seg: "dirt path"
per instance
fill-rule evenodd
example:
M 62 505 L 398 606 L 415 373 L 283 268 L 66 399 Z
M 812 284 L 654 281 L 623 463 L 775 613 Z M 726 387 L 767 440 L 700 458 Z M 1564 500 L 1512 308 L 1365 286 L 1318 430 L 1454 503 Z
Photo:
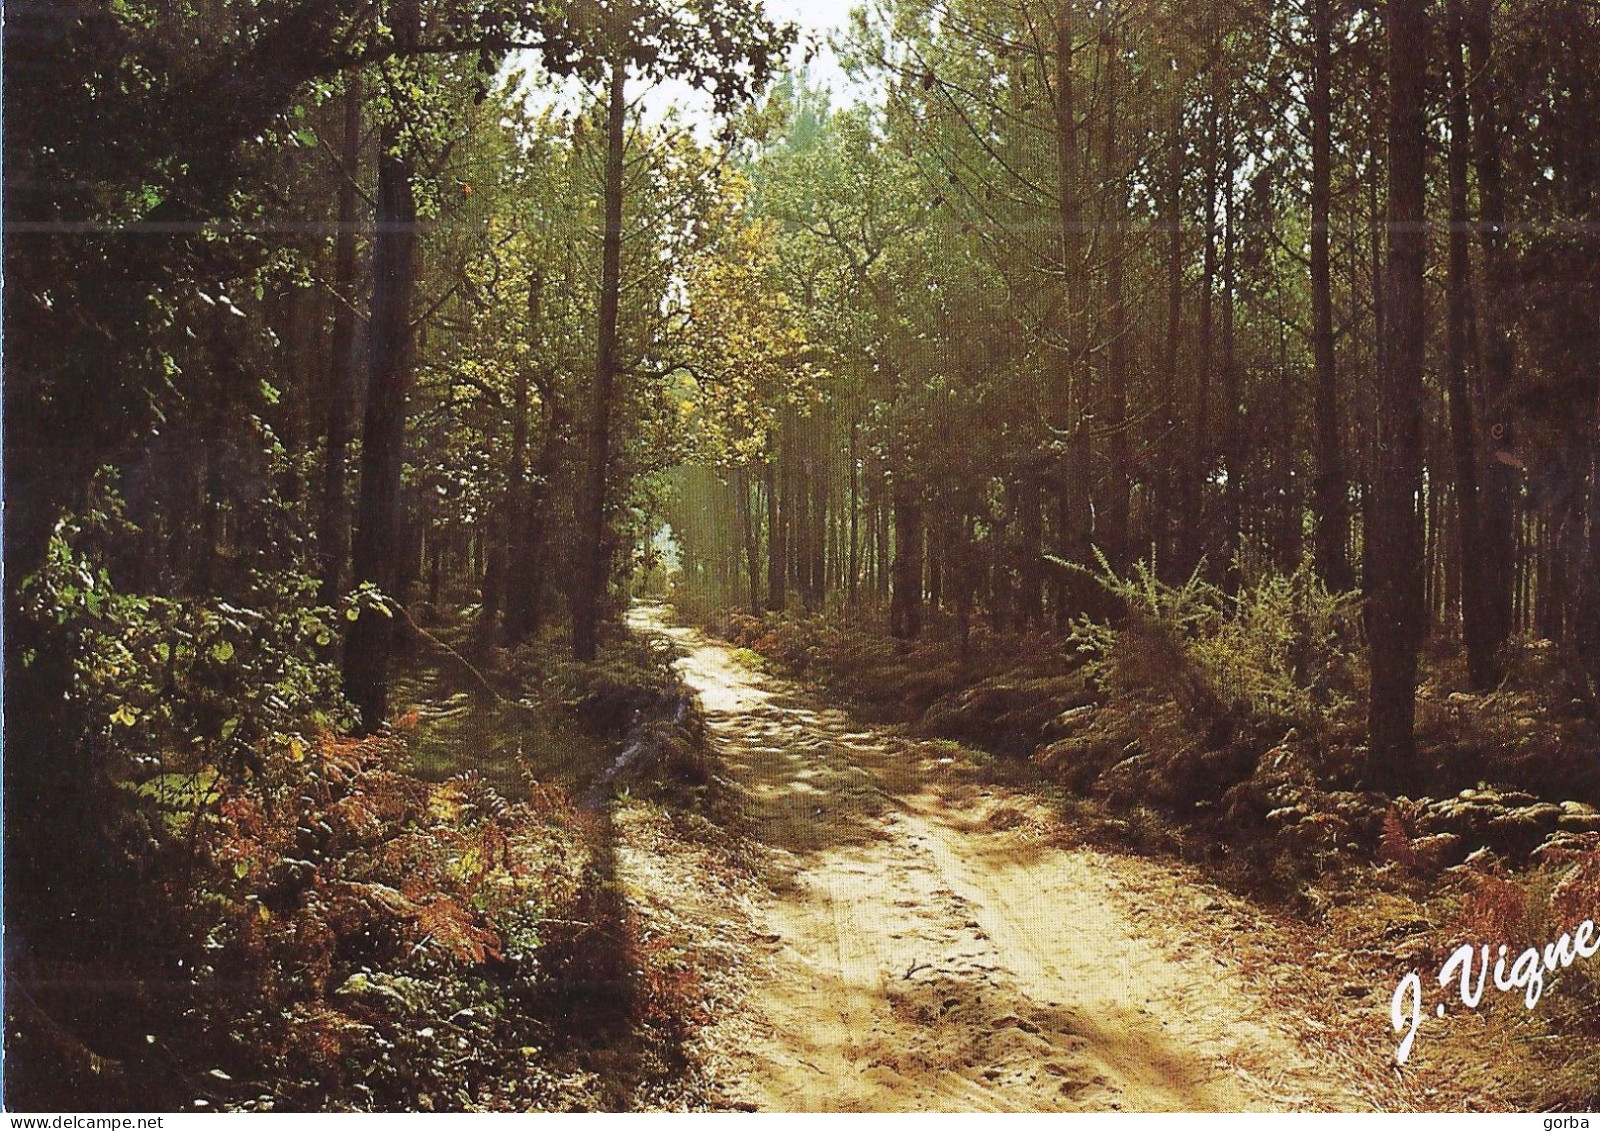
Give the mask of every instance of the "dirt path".
M 1304 954 L 1306 942 L 1175 866 L 1051 843 L 1056 817 L 1030 796 L 985 783 L 977 758 L 943 744 L 917 742 L 892 728 L 864 727 L 797 686 L 751 669 L 732 649 L 667 623 L 661 609 L 643 605 L 633 613 L 635 628 L 669 637 L 681 651 L 680 670 L 701 699 L 719 752 L 744 794 L 760 848 L 764 893 L 719 908 L 715 891 L 679 899 L 675 913 L 741 921 L 759 957 L 743 1007 L 731 1008 L 706 1039 L 714 1071 L 732 1101 L 768 1110 L 1365 1110 L 1407 1105 L 1385 1076 L 1386 996 L 1347 986 L 1365 1000 L 1343 1008 L 1350 1033 L 1284 1007 L 1287 995 L 1272 973 Z

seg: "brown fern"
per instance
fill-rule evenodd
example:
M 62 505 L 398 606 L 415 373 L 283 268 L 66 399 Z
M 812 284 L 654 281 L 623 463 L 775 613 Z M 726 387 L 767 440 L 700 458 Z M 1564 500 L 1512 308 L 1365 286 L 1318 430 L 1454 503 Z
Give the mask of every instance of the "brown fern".
M 418 926 L 435 946 L 459 961 L 481 964 L 490 958 L 500 958 L 500 940 L 494 933 L 479 926 L 474 922 L 471 913 L 449 898 L 439 898 L 420 909 L 418 913 Z
M 1395 862 L 1407 868 L 1414 868 L 1418 861 L 1417 854 L 1405 826 L 1405 822 L 1396 808 L 1392 807 L 1385 814 L 1380 835 L 1379 854 L 1381 858 Z
M 1528 902 L 1526 890 L 1516 883 L 1497 875 L 1479 874 L 1473 877 L 1474 887 L 1464 903 L 1458 919 L 1462 931 L 1469 937 L 1513 943 L 1523 939 L 1528 919 Z
M 1570 931 L 1586 920 L 1600 918 L 1600 851 L 1592 851 L 1578 858 L 1552 889 L 1549 898 L 1549 909 L 1560 930 Z

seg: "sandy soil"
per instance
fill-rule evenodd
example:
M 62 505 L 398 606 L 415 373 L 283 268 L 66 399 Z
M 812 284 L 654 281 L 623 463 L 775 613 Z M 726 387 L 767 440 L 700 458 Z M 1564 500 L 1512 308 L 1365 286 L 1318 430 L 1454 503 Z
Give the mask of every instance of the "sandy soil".
M 709 1070 L 732 1105 L 779 1111 L 938 1110 L 1362 1110 L 1408 1108 L 1415 1085 L 1391 1079 L 1386 988 L 1344 983 L 1338 968 L 1306 970 L 1322 959 L 1302 932 L 1208 886 L 1182 866 L 1062 845 L 1058 817 L 1030 795 L 984 782 L 979 758 L 941 743 L 922 743 L 891 727 L 866 727 L 797 686 L 752 669 L 730 648 L 668 623 L 662 610 L 642 605 L 633 614 L 635 628 L 669 637 L 681 651 L 680 669 L 702 701 L 719 754 L 746 799 L 761 882 L 736 892 L 722 880 L 703 884 L 662 858 L 633 852 L 634 887 L 652 888 L 676 920 L 696 920 L 718 939 L 719 961 L 747 966 L 743 986 L 702 1037 Z M 1321 1011 L 1303 1006 L 1308 988 L 1334 1005 Z

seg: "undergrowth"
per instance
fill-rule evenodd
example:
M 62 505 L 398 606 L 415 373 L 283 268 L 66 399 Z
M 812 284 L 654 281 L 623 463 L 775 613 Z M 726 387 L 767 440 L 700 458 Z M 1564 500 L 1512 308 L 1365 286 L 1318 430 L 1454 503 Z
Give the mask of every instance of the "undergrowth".
M 1029 763 L 1066 791 L 1062 820 L 1112 846 L 1183 856 L 1235 890 L 1254 895 L 1315 923 L 1384 978 L 1400 963 L 1432 973 L 1461 939 L 1498 940 L 1515 952 L 1549 943 L 1600 911 L 1600 822 L 1595 723 L 1562 681 L 1568 665 L 1546 641 L 1520 642 L 1505 684 L 1487 695 L 1468 692 L 1458 660 L 1441 648 L 1429 653 L 1419 694 L 1415 797 L 1392 797 L 1365 787 L 1363 636 L 1357 595 L 1327 592 L 1307 562 L 1287 574 L 1238 562 L 1231 592 L 1199 578 L 1165 583 L 1147 563 L 1120 577 L 1102 560 L 1097 571 L 1056 564 L 1094 579 L 1108 599 L 1097 618 L 1079 617 L 1064 634 L 976 632 L 964 650 L 934 611 L 925 638 L 906 643 L 840 618 L 723 615 L 707 625 L 768 663 L 844 696 L 867 714 L 899 718 L 931 738 L 949 739 Z M 1537 1014 L 1506 1000 L 1484 1006 L 1489 1033 L 1536 1067 L 1514 1083 L 1518 1106 L 1578 1110 L 1595 1104 L 1598 972 L 1581 962 L 1555 976 Z M 1461 1024 L 1436 1055 L 1462 1072 L 1485 1074 L 1470 1026 Z
M 123 521 L 115 497 L 57 530 L 47 567 L 28 584 L 35 614 L 52 618 L 67 640 L 74 673 L 72 717 L 111 787 L 103 824 L 116 833 L 117 922 L 99 925 L 96 944 L 58 952 L 8 942 L 6 1101 L 13 1110 L 582 1110 L 697 1101 L 685 1079 L 683 1045 L 702 1013 L 692 959 L 645 938 L 617 891 L 611 787 L 659 792 L 689 806 L 704 798 L 710 776 L 697 716 L 672 713 L 685 694 L 659 648 L 618 635 L 599 664 L 574 665 L 557 638 L 470 659 L 433 632 L 406 640 L 413 664 L 438 664 L 426 678 L 402 680 L 400 696 L 427 685 L 438 701 L 402 709 L 396 727 L 368 738 L 350 738 L 332 650 L 346 612 L 381 599 L 360 591 L 341 610 L 315 607 L 313 581 L 295 573 L 258 577 L 230 600 L 184 601 L 119 589 L 109 552 Z M 647 753 L 617 772 L 617 755 L 633 747 Z M 491 782 L 482 753 L 500 749 Z

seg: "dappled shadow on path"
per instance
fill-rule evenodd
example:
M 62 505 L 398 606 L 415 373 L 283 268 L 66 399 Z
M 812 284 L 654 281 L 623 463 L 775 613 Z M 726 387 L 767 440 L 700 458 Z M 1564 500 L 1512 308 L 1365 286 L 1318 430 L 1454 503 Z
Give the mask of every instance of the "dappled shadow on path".
M 761 935 L 773 947 L 752 1004 L 754 1034 L 739 1051 L 747 1068 L 739 1086 L 756 1106 L 780 1110 L 1223 1110 L 1369 1106 L 1271 1024 L 1265 1004 L 1218 960 L 1201 952 L 1176 959 L 1148 935 L 1115 873 L 1133 864 L 1082 849 L 1062 850 L 1041 833 L 1045 807 L 990 781 L 976 758 L 950 744 L 917 740 L 898 728 L 862 725 L 806 689 L 759 671 L 740 653 L 670 624 L 660 607 L 641 607 L 631 615 L 636 629 L 668 636 L 683 653 L 678 668 L 701 699 L 721 763 L 736 781 L 773 899 L 760 909 Z
M 750 830 L 762 843 L 799 855 L 883 838 L 881 818 L 898 804 L 896 799 L 923 786 L 929 770 L 917 745 L 889 727 L 862 728 L 843 711 L 818 706 L 806 691 L 746 666 L 729 648 L 700 646 L 697 634 L 666 624 L 660 607 L 643 606 L 634 613 L 635 626 L 667 636 L 683 651 L 678 667 L 699 698 L 720 757 L 743 790 Z

